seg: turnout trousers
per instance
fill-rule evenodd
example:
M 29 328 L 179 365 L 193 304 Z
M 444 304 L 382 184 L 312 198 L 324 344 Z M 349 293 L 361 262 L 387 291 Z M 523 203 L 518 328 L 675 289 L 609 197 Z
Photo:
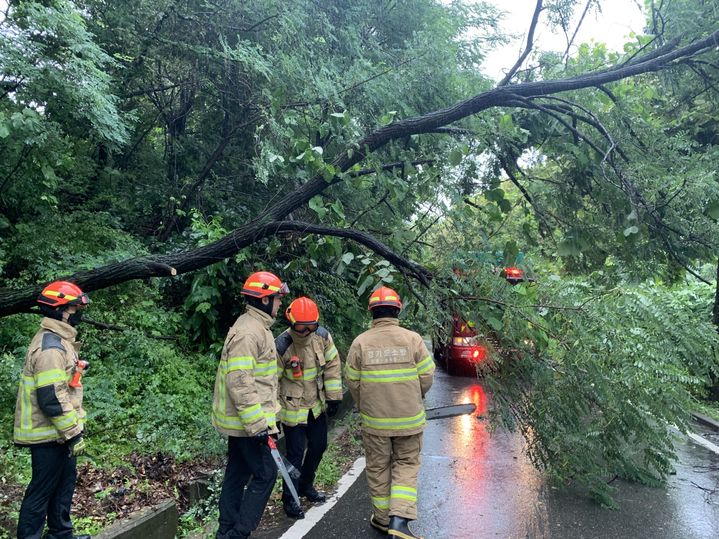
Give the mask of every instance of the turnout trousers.
M 397 516 L 412 520 L 417 519 L 417 476 L 419 472 L 423 433 L 406 436 L 383 437 L 363 432 L 362 437 L 366 460 L 366 475 L 372 502 L 375 520 L 384 525 L 388 524 L 390 516 Z
M 32 467 L 32 478 L 26 490 L 20 509 L 17 533 L 17 539 L 40 539 L 47 519 L 48 530 L 47 539 L 69 539 L 73 537 L 73 529 L 70 517 L 71 506 L 76 482 L 76 458 L 70 456 L 67 446 L 59 444 L 30 446 Z
M 306 425 L 287 426 L 283 424 L 285 439 L 287 458 L 301 473 L 298 483 L 297 488 L 300 493 L 313 485 L 317 468 L 327 447 L 327 417 L 325 413 L 321 413 L 317 419 L 310 410 Z M 291 494 L 283 481 L 283 501 L 291 499 Z M 307 449 L 305 454 L 305 445 Z
M 219 504 L 219 527 L 216 539 L 246 539 L 258 525 L 276 480 L 277 471 L 268 446 L 261 444 L 253 438 L 229 436 L 228 441 L 228 459 Z

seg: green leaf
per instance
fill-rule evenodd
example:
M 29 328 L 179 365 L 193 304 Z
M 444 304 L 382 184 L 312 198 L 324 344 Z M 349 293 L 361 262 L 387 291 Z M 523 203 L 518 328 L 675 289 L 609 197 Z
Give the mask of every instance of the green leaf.
M 450 153 L 449 160 L 451 165 L 453 166 L 457 166 L 461 163 L 463 156 L 463 152 L 458 148 L 454 148 Z
M 714 201 L 707 206 L 706 210 L 706 214 L 710 217 L 715 220 L 719 220 L 719 201 Z
M 486 322 L 488 323 L 490 327 L 496 331 L 499 331 L 503 328 L 503 324 L 501 320 L 495 317 L 491 316 L 490 316 L 486 318 Z
M 317 195 L 315 197 L 311 198 L 308 204 L 310 208 L 318 215 L 318 217 L 322 218 L 327 214 L 327 210 L 324 206 L 323 200 L 321 196 Z
M 341 259 L 343 263 L 347 265 L 351 263 L 354 260 L 355 256 L 352 252 L 346 252 L 348 253 L 344 253 Z
M 0 138 L 6 138 L 9 134 L 9 130 L 7 126 L 4 122 L 0 122 Z
M 366 277 L 360 286 L 357 291 L 357 295 L 360 296 L 364 293 L 367 288 L 372 284 L 374 280 L 372 276 L 371 275 Z
M 636 226 L 633 226 L 626 228 L 623 233 L 625 237 L 628 237 L 633 234 L 637 234 L 639 232 L 639 228 Z
M 580 254 L 580 250 L 578 249 L 576 241 L 572 239 L 566 239 L 561 242 L 558 247 L 557 254 L 562 257 L 574 256 L 578 256 Z
M 397 111 L 389 111 L 389 112 L 381 116 L 379 120 L 379 124 L 383 126 L 389 125 L 393 120 L 395 115 L 397 114 Z

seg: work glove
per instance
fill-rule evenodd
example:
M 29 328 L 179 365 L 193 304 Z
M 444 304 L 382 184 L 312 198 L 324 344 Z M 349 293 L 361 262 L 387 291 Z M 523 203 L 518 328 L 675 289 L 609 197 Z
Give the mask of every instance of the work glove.
M 259 443 L 257 444 L 263 445 L 267 445 L 268 437 L 269 437 L 269 433 L 267 429 L 264 429 L 258 433 L 254 435 L 253 434 L 253 439 Z
M 338 411 L 341 401 L 335 400 L 331 400 L 327 401 L 327 416 L 332 417 L 336 415 Z
M 68 441 L 68 452 L 70 458 L 79 456 L 83 454 L 86 448 L 85 442 L 82 433 Z

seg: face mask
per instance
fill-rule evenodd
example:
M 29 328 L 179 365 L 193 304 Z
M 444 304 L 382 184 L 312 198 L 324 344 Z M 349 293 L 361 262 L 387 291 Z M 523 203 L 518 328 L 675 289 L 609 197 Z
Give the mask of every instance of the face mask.
M 83 315 L 82 311 L 79 310 L 72 314 L 68 317 L 68 324 L 69 324 L 74 327 L 78 325 L 81 322 Z

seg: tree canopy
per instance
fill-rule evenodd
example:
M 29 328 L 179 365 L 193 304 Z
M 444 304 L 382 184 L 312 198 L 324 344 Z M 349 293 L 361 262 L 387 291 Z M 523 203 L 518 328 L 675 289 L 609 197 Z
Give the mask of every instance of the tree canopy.
M 498 421 L 525 433 L 533 460 L 559 481 L 578 480 L 609 504 L 607 481 L 616 475 L 651 482 L 667 476 L 673 451 L 668 425 L 686 428 L 689 408 L 719 379 L 719 342 L 712 321 L 719 326 L 718 260 L 719 182 L 717 175 L 717 2 L 645 2 L 646 28 L 616 53 L 600 43 L 576 44 L 571 53 L 534 50 L 534 28 L 545 20 L 571 38 L 587 10 L 601 9 L 601 1 L 537 0 L 534 14 L 528 14 L 525 49 L 499 82 L 479 71 L 488 50 L 507 39 L 499 30 L 500 13 L 486 2 L 407 0 L 370 1 L 102 0 L 11 1 L 0 21 L 0 328 L 3 364 L 17 366 L 32 325 L 34 301 L 45 282 L 61 277 L 72 279 L 97 299 L 92 317 L 106 326 L 130 328 L 122 333 L 88 328 L 108 395 L 91 421 L 123 422 L 129 440 L 162 439 L 161 403 L 177 403 L 177 425 L 192 424 L 176 451 L 191 456 L 198 448 L 185 439 L 208 428 L 197 423 L 210 383 L 203 374 L 189 387 L 178 391 L 171 379 L 205 370 L 240 306 L 236 296 L 246 274 L 258 268 L 271 269 L 290 282 L 291 291 L 316 297 L 326 322 L 344 345 L 364 326 L 367 294 L 383 282 L 397 288 L 407 300 L 407 324 L 439 337 L 452 310 L 467 313 L 496 347 L 499 370 L 492 376 Z M 149 401 L 122 408 L 124 384 L 141 387 L 138 377 L 113 375 L 105 358 L 113 352 L 121 371 L 154 365 Z M 497 266 L 516 264 L 538 278 L 511 288 L 496 275 Z M 2 398 L 12 408 L 14 378 L 5 372 Z

